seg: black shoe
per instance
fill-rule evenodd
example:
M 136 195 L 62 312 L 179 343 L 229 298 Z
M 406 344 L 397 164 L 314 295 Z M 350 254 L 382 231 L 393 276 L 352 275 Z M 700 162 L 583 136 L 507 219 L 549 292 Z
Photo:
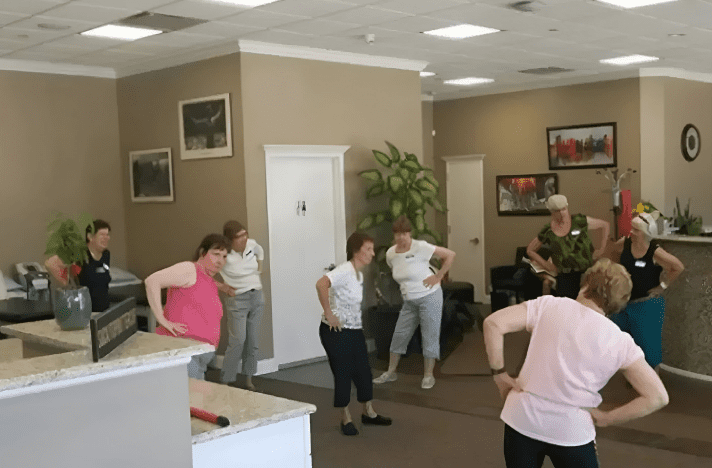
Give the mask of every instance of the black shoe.
M 358 430 L 356 428 L 353 423 L 354 422 L 350 422 L 346 424 L 341 423 L 341 432 L 345 435 L 350 436 L 354 436 L 359 434 Z
M 378 415 L 372 418 L 366 415 L 362 414 L 362 418 L 361 419 L 363 424 L 371 425 L 390 426 L 392 423 L 392 419 L 384 416 Z

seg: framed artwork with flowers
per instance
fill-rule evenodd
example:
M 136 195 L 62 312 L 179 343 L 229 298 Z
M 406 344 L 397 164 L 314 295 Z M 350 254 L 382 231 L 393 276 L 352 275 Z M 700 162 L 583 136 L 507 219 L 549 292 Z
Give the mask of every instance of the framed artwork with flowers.
M 542 174 L 520 175 L 504 175 L 496 177 L 496 191 L 497 211 L 499 216 L 518 215 L 550 215 L 545 203 L 548 197 L 558 193 L 558 177 L 556 173 L 544 173 Z

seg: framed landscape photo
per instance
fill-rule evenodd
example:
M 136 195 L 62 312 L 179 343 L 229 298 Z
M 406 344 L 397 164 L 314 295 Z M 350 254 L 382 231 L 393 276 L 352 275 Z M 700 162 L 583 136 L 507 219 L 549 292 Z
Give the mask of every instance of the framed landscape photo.
M 131 200 L 135 202 L 173 202 L 174 198 L 171 147 L 159 149 L 129 152 Z
M 191 159 L 225 157 L 232 156 L 230 100 L 229 94 L 221 94 L 212 96 L 182 101 L 179 102 L 180 142 L 180 149 L 181 159 Z
M 616 146 L 616 122 L 579 125 L 563 127 L 547 127 L 547 150 L 549 165 L 549 170 L 617 167 Z
M 556 173 L 544 173 L 542 174 L 520 175 L 504 175 L 496 177 L 496 198 L 498 215 L 502 216 L 515 215 L 549 215 L 550 213 L 545 204 L 548 197 L 558 193 L 558 177 Z

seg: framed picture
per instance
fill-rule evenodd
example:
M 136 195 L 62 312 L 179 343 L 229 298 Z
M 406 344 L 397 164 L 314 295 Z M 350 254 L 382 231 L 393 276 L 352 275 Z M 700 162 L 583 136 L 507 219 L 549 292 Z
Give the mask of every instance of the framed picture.
M 231 125 L 230 102 L 229 94 L 223 94 L 182 101 L 179 102 L 180 129 L 180 149 L 181 159 L 190 159 L 224 157 L 232 156 Z
M 543 174 L 521 175 L 504 175 L 496 177 L 496 195 L 498 216 L 514 215 L 549 215 L 550 213 L 545 204 L 548 197 L 558 193 L 558 177 L 556 173 L 545 173 Z
M 547 151 L 549 163 L 549 170 L 571 169 L 617 167 L 616 146 L 616 122 L 580 125 L 564 127 L 547 127 Z
M 132 202 L 173 202 L 174 198 L 171 147 L 151 150 L 129 152 L 129 163 L 131 198 Z

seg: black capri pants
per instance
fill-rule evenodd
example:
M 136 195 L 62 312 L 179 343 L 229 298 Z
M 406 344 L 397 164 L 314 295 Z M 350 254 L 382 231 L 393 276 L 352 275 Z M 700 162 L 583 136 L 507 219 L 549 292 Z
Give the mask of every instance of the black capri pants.
M 568 273 L 559 273 L 556 278 L 557 279 L 556 294 L 557 297 L 567 297 L 575 300 L 579 294 L 581 281 L 583 272 L 577 271 L 573 271 Z
M 504 441 L 504 454 L 507 468 L 542 468 L 545 456 L 549 456 L 555 468 L 599 468 L 595 440 L 581 446 L 561 446 L 533 439 L 522 434 L 505 424 Z
M 330 330 L 328 325 L 322 322 L 319 329 L 320 340 L 326 352 L 331 370 L 334 376 L 335 391 L 334 396 L 334 407 L 341 408 L 349 406 L 351 391 L 351 382 L 353 381 L 357 390 L 357 400 L 362 403 L 373 400 L 373 390 L 372 375 L 367 352 L 365 337 L 361 329 L 352 329 L 342 328 L 342 331 Z

